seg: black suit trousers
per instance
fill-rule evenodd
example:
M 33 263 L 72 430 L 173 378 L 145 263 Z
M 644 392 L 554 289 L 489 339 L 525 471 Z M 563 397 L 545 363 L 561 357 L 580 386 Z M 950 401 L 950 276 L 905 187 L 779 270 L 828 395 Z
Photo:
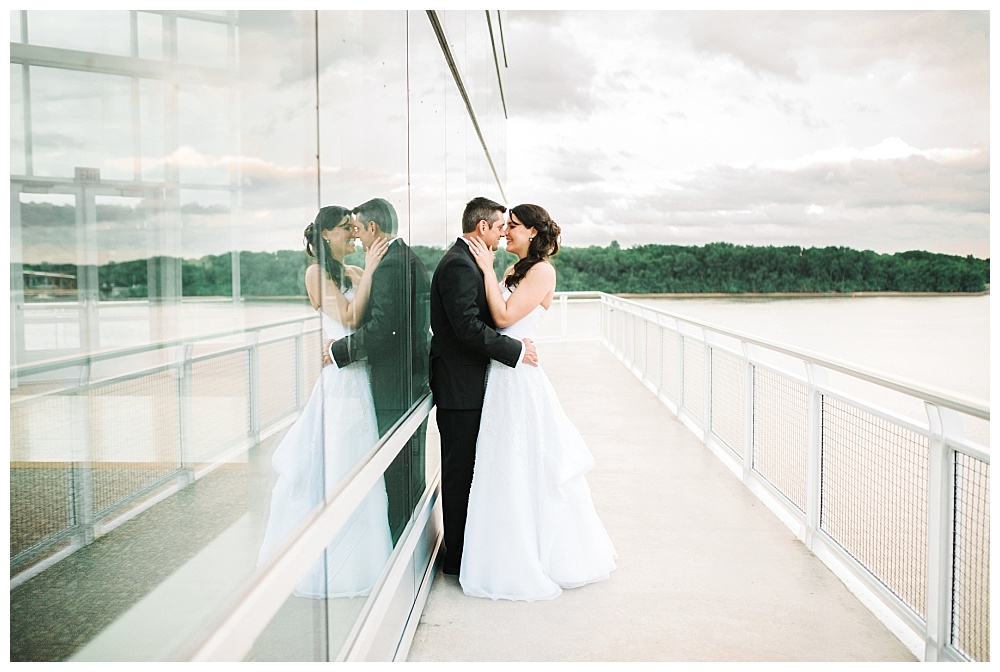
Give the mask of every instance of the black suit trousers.
M 482 409 L 466 410 L 445 409 L 437 408 L 436 415 L 441 447 L 441 480 L 445 557 L 443 570 L 450 574 L 458 574 L 461 563 L 469 498 L 475 462 L 476 446 Z

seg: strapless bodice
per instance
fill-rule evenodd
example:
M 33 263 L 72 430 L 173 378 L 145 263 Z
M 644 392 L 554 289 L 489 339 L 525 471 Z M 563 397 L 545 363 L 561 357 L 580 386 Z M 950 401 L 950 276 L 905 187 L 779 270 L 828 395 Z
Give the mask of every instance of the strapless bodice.
M 533 310 L 516 322 L 504 328 L 497 330 L 502 334 L 518 340 L 525 338 L 530 338 L 534 339 L 538 329 L 546 314 L 547 310 L 539 304 Z M 512 293 L 506 286 L 501 283 L 501 291 L 505 301 L 509 298 Z
M 317 309 L 317 312 L 320 316 L 322 323 L 324 335 L 327 339 L 338 340 L 352 333 L 355 329 L 347 327 L 321 309 Z M 354 300 L 355 288 L 353 285 L 348 291 L 344 292 L 344 296 L 349 301 Z M 331 296 L 330 301 L 336 301 Z

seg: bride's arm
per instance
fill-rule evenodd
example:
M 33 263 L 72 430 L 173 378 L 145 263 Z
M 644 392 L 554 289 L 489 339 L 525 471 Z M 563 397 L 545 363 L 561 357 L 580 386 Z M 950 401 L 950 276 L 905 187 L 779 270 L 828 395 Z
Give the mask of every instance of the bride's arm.
M 554 267 L 546 261 L 536 263 L 519 283 L 516 291 L 504 302 L 493 267 L 493 253 L 481 242 L 470 239 L 470 248 L 477 263 L 483 271 L 489 309 L 497 328 L 506 327 L 516 322 L 529 313 L 545 299 L 555 288 L 556 276 Z
M 370 295 L 373 275 L 388 245 L 386 239 L 377 239 L 366 254 L 365 268 L 361 274 L 360 281 L 355 282 L 356 290 L 352 301 L 346 298 L 336 283 L 331 282 L 333 303 L 321 300 L 325 274 L 319 264 L 314 264 L 307 268 L 306 281 L 310 301 L 314 308 L 322 307 L 329 316 L 348 327 L 357 327 L 363 316 Z

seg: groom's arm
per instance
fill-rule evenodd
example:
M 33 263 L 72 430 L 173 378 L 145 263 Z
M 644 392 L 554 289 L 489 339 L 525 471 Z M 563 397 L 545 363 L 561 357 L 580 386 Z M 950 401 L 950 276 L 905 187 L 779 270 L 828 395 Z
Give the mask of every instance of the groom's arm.
M 401 256 L 397 255 L 383 260 L 374 274 L 368 304 L 369 318 L 355 332 L 333 342 L 330 348 L 330 354 L 338 366 L 342 368 L 353 362 L 367 358 L 371 353 L 384 352 L 393 338 L 402 338 L 407 332 L 407 326 L 403 323 L 406 315 L 402 302 L 406 300 L 407 294 L 405 286 L 405 267 Z
M 526 345 L 520 341 L 500 334 L 481 320 L 476 302 L 478 291 L 478 284 L 484 282 L 483 277 L 472 264 L 451 263 L 439 270 L 442 274 L 439 284 L 443 307 L 458 340 L 467 348 L 511 367 L 515 367 L 522 358 Z

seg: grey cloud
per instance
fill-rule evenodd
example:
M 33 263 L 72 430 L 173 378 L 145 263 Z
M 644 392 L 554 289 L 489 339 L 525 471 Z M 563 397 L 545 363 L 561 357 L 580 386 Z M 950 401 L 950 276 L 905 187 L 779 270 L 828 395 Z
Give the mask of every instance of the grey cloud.
M 609 183 L 593 182 L 584 190 L 570 192 L 557 187 L 548 192 L 546 207 L 571 224 L 564 227 L 564 244 L 571 246 L 605 245 L 613 238 L 625 245 L 647 242 L 698 245 L 717 241 L 761 245 L 843 246 L 887 252 L 911 249 L 927 249 L 958 254 L 989 255 L 989 166 L 986 152 L 959 161 L 935 162 L 919 156 L 887 161 L 856 161 L 846 164 L 813 165 L 797 170 L 778 170 L 773 168 L 717 166 L 703 170 L 683 182 L 680 189 L 666 189 L 635 199 L 614 192 Z M 823 206 L 823 214 L 808 214 L 811 205 Z M 572 218 L 602 225 L 573 225 Z
M 689 34 L 691 44 L 696 50 L 709 54 L 725 55 L 734 59 L 756 74 L 765 74 L 795 81 L 801 80 L 797 62 L 790 54 L 789 46 L 795 39 L 795 29 L 789 30 L 786 18 L 782 13 L 768 12 L 699 12 L 694 15 Z
M 508 14 L 510 27 L 505 29 L 508 62 L 512 73 L 516 73 L 516 84 L 508 87 L 508 108 L 512 114 L 541 117 L 564 113 L 585 114 L 602 107 L 602 102 L 593 95 L 593 84 L 598 72 L 588 49 L 600 46 L 580 44 L 575 41 L 573 32 L 566 25 L 564 13 L 539 12 L 512 12 Z M 509 35 L 517 31 L 516 40 Z
M 754 73 L 799 82 L 817 67 L 865 76 L 874 72 L 879 63 L 887 61 L 912 62 L 912 70 L 935 80 L 935 86 L 946 85 L 956 90 L 988 87 L 989 47 L 989 11 L 765 11 L 761 12 L 692 12 L 689 35 L 692 46 L 703 53 L 733 58 Z M 661 24 L 673 13 L 667 12 Z
M 813 205 L 855 208 L 873 208 L 915 205 L 942 212 L 988 212 L 989 198 L 988 155 L 978 153 L 961 161 L 937 162 L 918 156 L 892 160 L 856 160 L 846 163 L 813 165 L 797 170 L 782 170 L 766 167 L 737 168 L 729 166 L 716 166 L 698 172 L 682 183 L 684 190 L 663 194 L 659 200 L 664 207 L 688 210 L 740 210 L 776 203 L 806 207 Z

